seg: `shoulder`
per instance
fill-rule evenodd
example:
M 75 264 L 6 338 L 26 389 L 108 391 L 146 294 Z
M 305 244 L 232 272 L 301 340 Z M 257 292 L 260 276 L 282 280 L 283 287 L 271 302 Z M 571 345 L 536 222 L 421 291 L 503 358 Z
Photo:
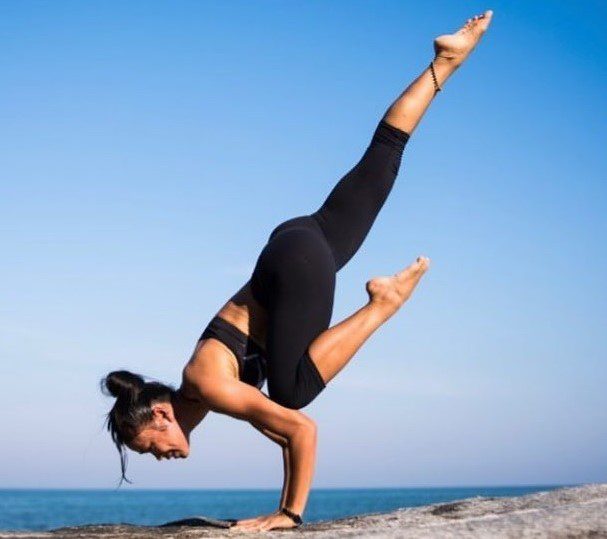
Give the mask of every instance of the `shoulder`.
M 183 369 L 183 377 L 190 382 L 195 382 L 197 379 L 207 377 L 222 377 L 238 379 L 239 375 L 239 367 L 237 358 L 231 350 L 222 342 L 214 338 L 209 338 L 199 341 L 191 357 Z

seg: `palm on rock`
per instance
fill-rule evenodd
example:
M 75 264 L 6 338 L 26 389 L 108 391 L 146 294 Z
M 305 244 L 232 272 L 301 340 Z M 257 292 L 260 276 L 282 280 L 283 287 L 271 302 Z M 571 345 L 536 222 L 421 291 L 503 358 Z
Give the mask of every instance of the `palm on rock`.
M 297 526 L 293 520 L 288 516 L 279 511 L 278 511 L 269 515 L 263 515 L 255 518 L 238 520 L 236 524 L 229 529 L 232 530 L 247 532 L 259 532 L 268 531 L 276 529 L 286 529 L 293 528 Z

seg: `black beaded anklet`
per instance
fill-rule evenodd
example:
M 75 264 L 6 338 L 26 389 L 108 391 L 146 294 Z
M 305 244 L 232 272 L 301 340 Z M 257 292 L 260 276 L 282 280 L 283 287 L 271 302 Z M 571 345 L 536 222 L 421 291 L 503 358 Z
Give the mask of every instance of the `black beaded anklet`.
M 300 526 L 303 522 L 301 515 L 299 515 L 291 511 L 285 507 L 281 507 L 280 510 L 282 513 L 288 516 L 294 521 L 297 526 Z
M 433 60 L 432 60 L 429 67 L 430 67 L 431 73 L 432 76 L 435 89 L 435 94 L 442 90 L 437 81 L 433 63 Z

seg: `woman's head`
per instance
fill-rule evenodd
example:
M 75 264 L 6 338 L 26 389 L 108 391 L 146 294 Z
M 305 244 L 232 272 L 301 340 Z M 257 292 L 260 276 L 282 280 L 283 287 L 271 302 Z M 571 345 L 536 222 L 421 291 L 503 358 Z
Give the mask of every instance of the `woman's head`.
M 186 458 L 189 453 L 189 442 L 176 418 L 173 403 L 176 392 L 172 387 L 155 381 L 146 383 L 141 376 L 122 370 L 112 372 L 102 379 L 101 384 L 102 392 L 117 398 L 107 417 L 107 428 L 119 452 L 121 464 L 122 480 L 130 482 L 125 476 L 127 456 L 125 446 L 140 453 L 152 453 L 159 461 L 163 458 Z

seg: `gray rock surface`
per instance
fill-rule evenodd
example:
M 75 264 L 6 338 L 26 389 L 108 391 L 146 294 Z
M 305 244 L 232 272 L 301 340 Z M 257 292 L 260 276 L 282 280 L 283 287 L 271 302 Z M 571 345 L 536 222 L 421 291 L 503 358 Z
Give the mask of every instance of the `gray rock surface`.
M 397 510 L 389 513 L 363 515 L 319 523 L 305 524 L 298 529 L 267 532 L 256 537 L 306 537 L 325 538 L 348 537 L 399 538 L 528 538 L 607 538 L 607 484 L 597 484 L 556 490 L 509 498 L 477 497 L 449 503 L 435 504 L 423 507 Z M 200 527 L 146 527 L 127 525 L 96 525 L 65 528 L 39 533 L 0 532 L 0 537 L 39 538 L 56 539 L 60 537 L 73 538 L 139 538 L 160 537 L 164 538 L 239 537 L 251 535 L 223 529 Z

